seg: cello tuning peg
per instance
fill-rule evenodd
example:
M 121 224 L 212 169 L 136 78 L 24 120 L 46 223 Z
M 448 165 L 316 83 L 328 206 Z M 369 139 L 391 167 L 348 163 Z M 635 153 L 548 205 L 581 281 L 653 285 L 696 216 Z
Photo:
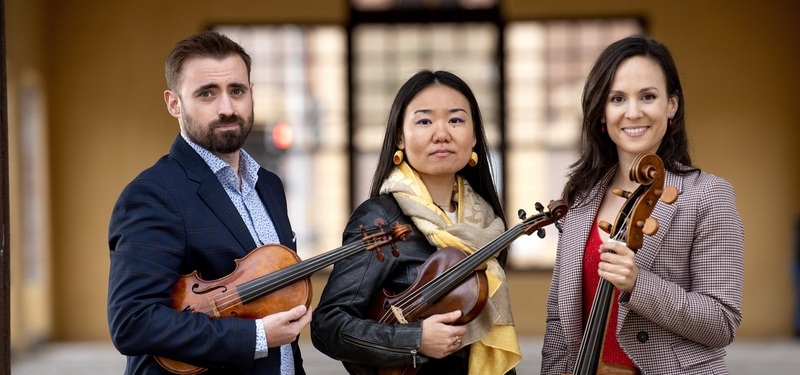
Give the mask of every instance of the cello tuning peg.
M 561 233 L 563 232 L 562 229 L 561 223 L 558 221 L 557 220 L 554 224 L 554 225 L 560 234 Z
M 598 227 L 605 232 L 609 234 L 611 233 L 611 224 L 605 221 L 601 221 L 598 223 Z
M 546 234 L 545 229 L 543 228 L 538 228 L 537 231 L 537 236 L 540 238 L 544 238 Z
M 521 220 L 525 220 L 526 218 L 526 213 L 523 209 L 519 209 L 518 212 L 518 216 Z
M 540 202 L 536 202 L 535 205 L 535 210 L 540 213 L 543 213 L 544 209 L 544 207 Z
M 627 191 L 617 188 L 613 188 L 611 193 L 620 197 L 626 198 L 626 199 L 630 197 L 632 194 L 631 192 Z
M 648 217 L 643 223 L 641 221 L 637 222 L 637 226 L 641 227 L 643 233 L 649 236 L 651 236 L 657 232 L 659 227 L 658 221 L 652 217 Z
M 665 203 L 670 204 L 674 203 L 677 199 L 679 194 L 676 188 L 672 186 L 668 186 L 664 188 L 660 197 L 660 200 Z

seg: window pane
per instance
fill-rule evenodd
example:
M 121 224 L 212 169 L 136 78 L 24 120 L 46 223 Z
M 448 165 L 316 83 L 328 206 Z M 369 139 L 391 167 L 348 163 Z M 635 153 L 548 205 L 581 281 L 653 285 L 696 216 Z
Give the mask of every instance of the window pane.
M 304 259 L 341 246 L 341 232 L 349 216 L 347 169 L 346 36 L 343 28 L 336 26 L 313 26 L 278 25 L 274 26 L 224 26 L 215 29 L 242 45 L 252 58 L 251 78 L 253 85 L 255 124 L 245 148 L 262 166 L 278 174 L 284 182 L 290 219 L 297 238 L 299 256 Z
M 484 9 L 493 7 L 497 5 L 498 0 L 351 0 L 351 7 L 360 11 L 380 11 L 404 9 L 452 9 L 456 8 L 465 9 Z
M 531 209 L 537 199 L 546 206 L 549 200 L 560 197 L 570 165 L 577 160 L 582 118 L 580 102 L 582 88 L 587 74 L 596 57 L 611 42 L 626 36 L 643 32 L 638 20 L 622 19 L 617 20 L 555 21 L 540 22 L 532 21 L 509 23 L 506 30 L 506 118 L 507 146 L 506 153 L 507 171 L 506 210 L 514 213 L 518 208 Z M 543 240 L 533 236 L 523 236 L 512 244 L 509 263 L 516 268 L 551 268 L 555 260 L 557 237 L 554 228 L 546 228 L 551 233 Z
M 438 23 L 434 24 L 377 24 L 359 25 L 353 29 L 354 144 L 356 169 L 354 173 L 355 183 L 353 187 L 355 202 L 359 203 L 367 198 L 383 138 L 391 103 L 400 86 L 417 71 L 424 69 L 451 71 L 466 81 L 476 95 L 483 117 L 490 147 L 498 145 L 500 136 L 498 76 L 496 72 L 497 30 L 495 25 L 488 23 Z

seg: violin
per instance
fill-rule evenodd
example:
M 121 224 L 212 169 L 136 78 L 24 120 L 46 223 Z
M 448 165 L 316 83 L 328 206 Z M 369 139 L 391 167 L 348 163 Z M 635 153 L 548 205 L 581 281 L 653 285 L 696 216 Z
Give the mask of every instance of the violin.
M 611 190 L 613 194 L 626 199 L 613 224 L 604 221 L 598 222 L 598 227 L 610 235 L 610 239 L 621 242 L 635 252 L 642 247 L 644 235 L 654 235 L 658 230 L 658 222 L 650 216 L 658 200 L 668 204 L 674 203 L 678 197 L 678 192 L 673 186 L 664 187 L 664 166 L 661 158 L 654 154 L 641 154 L 634 160 L 629 173 L 630 180 L 640 184 L 635 191 L 630 192 L 615 188 Z M 614 294 L 614 285 L 601 277 L 599 283 L 587 322 L 573 373 L 575 375 L 595 375 L 601 365 L 601 356 L 605 337 L 605 333 Z
M 377 219 L 374 227 L 367 231 L 362 224 L 362 239 L 303 261 L 290 249 L 280 244 L 271 244 L 260 246 L 242 258 L 235 260 L 236 266 L 233 272 L 219 279 L 208 281 L 202 279 L 197 271 L 181 276 L 174 285 L 171 293 L 172 307 L 177 310 L 205 314 L 213 318 L 225 318 L 234 317 L 250 319 L 259 319 L 265 316 L 290 309 L 301 304 L 309 308 L 312 295 L 310 279 L 311 274 L 336 262 L 361 251 L 370 251 L 374 250 L 379 261 L 383 261 L 385 256 L 379 247 L 390 245 L 393 256 L 400 256 L 394 242 L 404 240 L 411 231 L 411 225 L 395 223 L 388 232 L 384 229 L 382 220 Z M 198 374 L 204 372 L 208 369 L 162 357 L 156 355 L 155 360 L 165 369 L 176 374 Z
M 367 316 L 381 323 L 394 324 L 403 324 L 424 319 L 432 315 L 461 310 L 462 316 L 452 324 L 462 325 L 468 323 L 477 317 L 483 308 L 488 297 L 488 283 L 485 271 L 485 262 L 494 256 L 523 234 L 530 235 L 534 230 L 541 239 L 545 236 L 544 226 L 554 223 L 566 214 L 568 206 L 563 200 L 549 202 L 548 212 L 544 212 L 544 208 L 538 201 L 535 206 L 539 214 L 526 218 L 526 212 L 520 209 L 518 215 L 523 221 L 499 236 L 472 254 L 468 254 L 457 248 L 449 247 L 438 249 L 418 268 L 418 277 L 404 292 L 395 295 L 385 289 L 374 297 Z M 379 367 L 378 374 L 398 374 L 411 375 L 418 371 L 420 364 L 404 367 Z

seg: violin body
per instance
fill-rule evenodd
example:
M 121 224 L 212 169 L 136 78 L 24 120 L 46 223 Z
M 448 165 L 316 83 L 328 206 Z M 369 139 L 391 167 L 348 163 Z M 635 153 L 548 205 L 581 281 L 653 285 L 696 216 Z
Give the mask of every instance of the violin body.
M 204 313 L 215 318 L 223 318 L 234 317 L 250 319 L 259 319 L 267 315 L 289 310 L 301 304 L 309 307 L 311 302 L 312 288 L 309 278 L 302 279 L 245 304 L 235 286 L 248 282 L 300 262 L 300 259 L 294 251 L 282 245 L 270 244 L 258 247 L 244 257 L 235 261 L 236 267 L 234 271 L 225 277 L 210 281 L 203 280 L 197 271 L 181 276 L 175 284 L 172 291 L 172 307 L 180 311 L 187 310 Z
M 300 258 L 290 249 L 280 244 L 271 244 L 258 247 L 244 257 L 235 261 L 236 267 L 234 271 L 225 277 L 209 281 L 203 280 L 197 271 L 181 276 L 175 284 L 172 291 L 172 307 L 177 310 L 204 313 L 214 318 L 225 318 L 236 317 L 248 319 L 259 319 L 267 315 L 289 310 L 301 304 L 310 307 L 312 290 L 310 278 L 304 278 L 245 304 L 235 286 L 248 282 L 300 262 Z M 156 361 L 163 367 L 173 373 L 191 375 L 206 372 L 206 368 L 193 365 L 163 357 L 155 356 Z
M 462 316 L 452 324 L 461 325 L 469 323 L 481 312 L 488 296 L 488 283 L 485 273 L 481 270 L 476 270 L 462 281 L 454 286 L 448 293 L 432 303 L 424 298 L 415 299 L 416 304 L 410 305 L 402 310 L 402 318 L 392 311 L 391 306 L 398 306 L 403 299 L 407 299 L 447 270 L 466 258 L 467 254 L 457 248 L 449 247 L 437 250 L 423 264 L 418 267 L 418 275 L 414 282 L 405 290 L 397 295 L 385 290 L 376 296 L 368 315 L 381 323 L 394 324 L 400 323 L 403 319 L 409 322 L 421 320 L 432 315 L 446 313 L 457 310 L 461 310 Z
M 173 286 L 171 293 L 172 307 L 179 311 L 205 314 L 213 318 L 231 318 L 260 319 L 265 316 L 289 310 L 302 304 L 308 308 L 311 302 L 312 290 L 310 275 L 323 268 L 360 251 L 375 251 L 377 258 L 381 261 L 384 256 L 379 247 L 390 244 L 394 256 L 400 256 L 394 242 L 404 240 L 411 231 L 410 225 L 394 224 L 389 231 L 385 231 L 382 222 L 369 231 L 362 227 L 362 240 L 324 253 L 302 262 L 294 251 L 280 244 L 271 244 L 260 246 L 242 258 L 235 261 L 236 266 L 233 272 L 219 279 L 206 282 L 197 271 L 180 277 Z M 206 372 L 205 368 L 158 356 L 154 359 L 165 369 L 175 374 L 190 375 Z

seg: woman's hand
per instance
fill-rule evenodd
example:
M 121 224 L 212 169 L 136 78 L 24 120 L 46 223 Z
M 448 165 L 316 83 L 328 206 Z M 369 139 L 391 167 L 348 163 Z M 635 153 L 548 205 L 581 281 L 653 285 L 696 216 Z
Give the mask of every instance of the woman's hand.
M 598 275 L 602 278 L 612 283 L 619 290 L 625 292 L 632 292 L 638 276 L 639 270 L 635 263 L 635 252 L 620 242 L 611 240 L 604 243 L 599 247 L 601 261 L 598 268 Z
M 419 352 L 426 356 L 439 359 L 448 356 L 461 348 L 461 342 L 466 332 L 466 327 L 449 325 L 461 316 L 461 311 L 457 310 L 444 314 L 437 314 L 423 320 L 422 327 L 422 337 Z

